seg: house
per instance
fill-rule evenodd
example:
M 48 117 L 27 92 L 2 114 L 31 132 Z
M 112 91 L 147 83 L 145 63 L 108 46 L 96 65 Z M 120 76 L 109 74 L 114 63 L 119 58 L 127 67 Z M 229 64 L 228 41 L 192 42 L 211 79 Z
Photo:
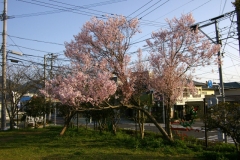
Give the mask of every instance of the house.
M 224 83 L 224 90 L 225 98 L 225 102 L 229 102 L 240 103 L 240 83 L 238 82 L 227 82 L 229 83 Z M 215 95 L 221 95 L 221 91 L 217 90 L 216 89 Z M 220 97 L 218 99 L 220 103 L 222 100 L 222 98 Z
M 173 118 L 179 118 L 189 113 L 192 107 L 197 108 L 198 112 L 198 114 L 203 114 L 204 112 L 204 97 L 205 99 L 205 105 L 208 106 L 212 104 L 208 104 L 212 98 L 218 99 L 218 102 L 222 102 L 222 96 L 219 84 L 213 84 L 211 88 L 205 83 L 198 82 L 194 82 L 195 85 L 197 90 L 197 94 L 193 95 L 189 92 L 188 93 L 187 88 L 183 94 L 183 98 L 182 100 L 177 102 L 173 109 Z M 230 102 L 239 103 L 240 101 L 240 83 L 236 82 L 230 82 L 228 83 L 224 83 L 225 101 L 226 102 Z

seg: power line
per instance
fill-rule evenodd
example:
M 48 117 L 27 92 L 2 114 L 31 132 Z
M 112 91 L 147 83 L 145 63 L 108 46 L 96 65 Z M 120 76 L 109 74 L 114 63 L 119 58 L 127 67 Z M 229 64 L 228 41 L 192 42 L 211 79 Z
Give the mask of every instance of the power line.
M 229 36 L 231 28 L 232 28 L 233 21 L 234 15 L 232 17 L 231 24 L 228 31 L 227 37 Z M 222 51 L 223 52 L 226 46 L 226 45 L 228 38 L 226 39 L 225 44 Z
M 47 6 L 43 5 L 46 7 L 48 7 L 57 9 L 62 10 L 63 7 L 64 10 L 65 8 L 67 12 L 71 12 L 79 14 L 82 14 L 78 12 L 73 12 L 72 10 L 80 11 L 84 13 L 89 13 L 89 14 L 85 14 L 83 15 L 91 16 L 93 15 L 91 14 L 96 15 L 97 15 L 101 17 L 101 16 L 104 17 L 105 15 L 93 13 L 94 12 L 88 12 L 80 10 L 78 10 L 84 8 L 82 7 L 76 6 L 72 8 L 65 7 L 57 5 L 50 3 L 48 3 L 36 0 L 33 0 L 33 1 L 44 4 L 49 5 Z M 54 7 L 59 7 L 57 8 L 56 8 Z M 55 6 L 53 7 L 50 6 Z M 93 9 L 88 9 L 91 10 Z M 60 7 L 62 8 L 58 8 Z M 94 11 L 96 11 L 95 9 Z M 98 10 L 97 12 L 99 12 Z M 89 15 L 90 13 L 91 15 Z
M 12 42 L 16 45 L 21 52 L 22 53 L 24 53 L 16 44 L 12 39 L 13 38 L 9 37 Z
M 115 15 L 120 16 L 120 15 L 113 13 L 105 12 L 92 9 L 86 8 L 87 7 L 78 6 L 67 3 L 59 2 L 55 0 L 49 0 L 53 2 L 62 4 L 67 6 L 71 6 L 83 9 L 85 9 L 97 12 L 104 13 L 108 15 Z M 161 22 L 157 22 L 146 20 L 141 19 L 142 21 L 141 20 L 140 24 L 145 25 L 151 26 L 162 27 L 162 23 Z M 147 3 L 147 4 L 151 2 L 152 0 L 151 1 Z M 130 16 L 130 15 L 126 17 L 125 15 L 126 18 Z M 106 15 L 101 15 L 104 16 Z
M 45 41 L 33 39 L 26 38 L 15 36 L 9 35 L 7 36 L 12 37 L 20 39 L 32 41 L 44 43 L 51 44 L 64 46 L 64 44 L 63 44 L 52 42 Z
M 62 6 L 59 6 L 66 9 L 56 8 L 58 9 L 57 12 L 55 11 L 57 10 L 52 11 L 42 12 L 33 13 L 29 15 L 29 14 L 20 15 L 20 17 L 18 16 L 13 16 L 16 18 L 21 18 L 21 16 L 24 17 L 37 16 L 41 15 L 57 13 L 67 11 L 65 12 L 74 12 L 71 10 L 77 10 L 84 9 L 91 10 L 96 12 L 105 13 L 111 15 L 118 15 L 116 14 L 110 13 L 96 10 L 90 9 L 83 6 L 78 6 L 66 3 L 59 2 L 52 0 L 50 0 L 56 3 L 65 4 L 63 5 L 75 6 L 71 8 L 67 8 Z M 54 8 L 49 6 L 53 6 L 54 6 L 55 10 L 56 9 L 55 7 L 56 5 L 49 3 L 47 3 L 35 0 L 35 1 L 39 3 L 37 3 L 28 2 L 23 0 L 19 0 L 26 3 L 28 3 L 38 5 L 50 8 Z M 145 20 L 142 19 L 142 22 L 139 22 L 143 25 L 153 26 L 158 27 L 162 27 L 162 26 L 160 22 L 156 22 Z M 86 13 L 90 13 L 91 14 L 86 14 L 84 15 L 91 16 L 96 15 L 96 13 L 88 12 L 84 12 Z M 101 18 L 106 19 L 106 16 L 101 14 L 101 16 L 99 13 L 97 18 Z M 48 5 L 48 6 L 39 4 L 40 3 L 43 3 Z M 75 12 L 73 13 L 81 14 L 83 13 Z M 59 10 L 63 10 L 64 11 L 58 11 Z
M 65 5 L 72 6 L 78 8 L 85 9 L 93 11 L 107 14 L 112 15 L 116 15 L 111 13 L 110 13 L 96 10 L 87 8 L 87 7 L 82 6 L 78 6 L 66 3 L 60 2 L 53 0 L 48 0 L 56 3 L 59 3 Z
M 56 54 L 61 52 L 53 52 L 52 52 L 40 50 L 31 48 L 18 45 L 14 44 L 15 45 L 9 44 L 9 46 L 15 46 L 19 48 L 23 48 L 26 49 L 40 52 L 47 53 L 53 53 Z M 18 50 L 22 51 L 20 49 Z M 60 51 L 62 52 L 64 51 Z
M 155 21 L 171 13 L 184 6 L 194 1 L 195 0 L 190 0 L 190 1 L 178 7 L 163 15 L 154 20 Z
M 208 0 L 210 1 L 203 3 L 205 4 L 202 4 L 189 12 L 187 13 L 191 13 L 191 12 L 196 10 L 203 6 L 212 0 Z M 185 4 L 189 4 L 190 3 L 194 0 L 190 1 L 179 7 L 173 10 L 166 14 L 164 15 L 166 15 L 172 12 L 181 7 L 187 5 Z M 151 34 L 153 32 L 149 33 L 137 39 L 136 40 L 136 41 L 145 37 Z M 158 19 L 163 17 L 164 16 L 158 18 Z M 207 19 L 206 21 L 208 21 Z M 156 29 L 155 31 L 157 31 Z
M 144 7 L 148 4 L 154 0 L 151 0 L 145 4 L 133 12 L 126 17 L 130 17 L 130 16 L 138 11 Z
M 50 11 L 40 12 L 26 14 L 18 15 L 14 15 L 15 18 L 20 18 L 27 17 L 38 16 L 52 14 L 56 13 L 65 12 L 71 10 L 75 10 L 73 9 L 77 7 L 72 7 L 74 8 L 70 8 L 67 10 L 59 9 Z M 91 4 L 82 6 L 81 7 L 87 8 L 99 6 L 105 5 L 109 4 L 116 3 L 124 1 L 127 1 L 125 0 L 111 0 L 107 1 L 98 3 Z M 26 3 L 30 3 L 31 5 L 31 2 L 24 1 L 22 0 L 18 0 Z M 89 16 L 93 16 L 91 15 L 86 15 Z
M 189 12 L 187 13 L 190 13 L 196 10 L 210 2 L 211 0 L 208 1 L 199 6 L 195 8 Z
M 18 58 L 11 56 L 9 56 L 7 57 L 14 58 L 14 60 L 19 60 L 20 62 L 24 62 L 22 61 L 27 62 L 32 64 L 41 65 L 39 66 L 44 66 L 44 64 L 42 63 L 37 62 L 33 61 L 20 58 Z M 53 66 L 53 67 L 61 69 L 63 67 L 61 66 Z M 46 66 L 50 67 L 52 65 L 46 64 Z M 45 57 L 41 57 L 39 58 L 43 58 Z M 7 60 L 11 60 L 13 59 L 9 59 Z
M 225 2 L 222 10 L 222 14 L 223 14 L 226 4 L 227 0 L 225 0 Z
M 138 17 L 138 16 L 147 11 L 147 10 L 151 8 L 158 3 L 162 1 L 163 0 L 159 0 L 159 1 L 155 3 L 140 13 L 136 16 L 134 18 Z
M 37 51 L 39 52 L 50 53 L 57 54 L 57 56 L 61 55 L 56 53 L 60 53 L 58 52 L 52 52 L 39 50 L 31 48 L 21 46 L 17 45 L 8 45 L 11 46 L 18 46 L 18 47 L 27 49 Z M 40 58 L 45 58 L 42 56 L 37 56 L 29 54 L 25 54 L 25 53 L 21 56 L 28 56 Z M 70 62 L 70 60 L 69 59 L 57 58 L 55 59 L 57 60 L 61 60 L 66 62 Z
M 221 12 L 222 0 L 221 0 L 220 5 L 219 14 L 220 16 Z
M 167 1 L 163 3 L 149 12 L 140 18 L 138 19 L 141 19 L 154 11 L 165 4 L 171 0 L 167 0 Z
M 56 7 L 53 5 L 49 6 L 49 3 L 41 2 L 37 1 L 35 1 L 39 3 L 36 3 L 35 3 L 22 0 L 18 0 L 20 1 L 31 4 L 39 6 L 41 6 L 45 7 L 59 10 L 63 12 L 70 12 L 82 15 L 91 16 L 93 15 L 91 14 L 87 14 L 90 12 L 82 11 L 84 13 L 77 12 L 72 10 L 76 10 L 77 9 L 71 8 L 61 7 L 63 8 Z M 44 3 L 42 4 L 38 4 L 40 3 Z M 44 5 L 45 4 L 47 5 Z

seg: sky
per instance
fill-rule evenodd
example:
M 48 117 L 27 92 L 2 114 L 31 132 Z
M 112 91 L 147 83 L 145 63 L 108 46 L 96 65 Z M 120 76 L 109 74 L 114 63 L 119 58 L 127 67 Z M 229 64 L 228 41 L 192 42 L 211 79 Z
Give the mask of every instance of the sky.
M 7 50 L 11 50 L 23 53 L 22 57 L 8 53 L 7 59 L 18 59 L 23 65 L 33 61 L 35 65 L 41 65 L 44 63 L 43 56 L 52 53 L 57 56 L 58 61 L 62 63 L 68 62 L 64 54 L 64 42 L 69 42 L 73 39 L 73 35 L 77 34 L 81 31 L 81 27 L 93 16 L 101 18 L 105 16 L 114 14 L 132 17 L 141 19 L 140 24 L 141 33 L 136 35 L 132 40 L 132 45 L 129 51 L 133 62 L 137 55 L 133 53 L 139 48 L 143 49 L 146 44 L 144 40 L 151 37 L 152 32 L 166 27 L 166 19 L 179 18 L 181 14 L 192 13 L 196 23 L 199 23 L 199 25 L 208 24 L 212 18 L 222 15 L 226 15 L 218 22 L 222 43 L 222 47 L 221 51 L 224 55 L 222 67 L 223 77 L 223 82 L 240 82 L 240 57 L 237 36 L 236 14 L 229 15 L 228 13 L 234 11 L 235 9 L 231 2 L 236 0 L 86 0 L 7 0 L 7 14 L 9 17 L 7 21 Z M 196 68 L 195 79 L 200 82 L 205 82 L 211 80 L 219 84 L 219 79 L 218 66 L 213 64 L 205 67 Z M 214 41 L 216 37 L 215 29 L 213 24 L 203 28 L 202 31 Z M 3 13 L 3 8 L 4 0 L 1 0 L 0 7 Z M 144 51 L 145 58 L 150 54 L 146 51 Z M 4 27 L 0 24 L 1 33 Z

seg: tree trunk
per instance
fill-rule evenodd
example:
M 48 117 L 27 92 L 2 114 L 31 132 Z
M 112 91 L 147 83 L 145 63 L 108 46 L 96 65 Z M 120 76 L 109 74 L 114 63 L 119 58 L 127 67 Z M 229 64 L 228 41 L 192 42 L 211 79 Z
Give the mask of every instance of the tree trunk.
M 173 138 L 167 134 L 167 132 L 160 126 L 156 120 L 148 111 L 143 108 L 138 107 L 138 106 L 129 105 L 126 105 L 122 106 L 115 106 L 107 107 L 103 108 L 106 109 L 113 108 L 111 109 L 115 108 L 114 109 L 122 107 L 125 107 L 130 109 L 141 110 L 154 124 L 166 140 L 171 141 L 169 142 L 174 142 Z M 102 109 L 92 109 L 93 110 L 104 110 Z M 88 109 L 88 110 L 92 110 L 90 109 Z
M 170 100 L 168 100 L 168 102 L 166 110 L 166 116 L 165 129 L 167 133 L 170 138 L 174 138 L 172 137 L 171 122 L 171 111 Z
M 138 110 L 137 113 L 137 119 L 139 131 L 139 132 L 141 136 L 141 128 L 140 115 L 140 110 Z
M 120 117 L 119 110 L 115 110 L 113 109 L 114 116 L 111 118 L 112 128 L 112 132 L 115 136 L 116 135 L 118 123 L 119 123 Z
M 112 131 L 114 135 L 116 135 L 117 129 L 117 128 L 116 124 L 112 123 Z
M 98 130 L 99 128 L 100 133 L 102 133 L 102 129 L 103 129 L 102 123 L 103 123 L 101 119 L 99 119 L 98 122 L 98 127 L 99 125 Z
M 173 138 L 169 136 L 165 130 L 160 126 L 156 120 L 149 112 L 144 109 L 136 107 L 133 107 L 139 109 L 145 113 L 147 117 L 151 120 L 161 133 L 165 139 L 166 138 L 168 141 L 173 142 L 174 142 Z
M 64 126 L 61 132 L 60 131 L 60 136 L 63 136 L 65 132 L 68 127 L 67 123 L 66 125 L 65 123 Z
M 65 132 L 69 126 L 70 122 L 72 118 L 75 114 L 75 111 L 74 113 L 70 113 L 65 120 L 64 126 L 61 132 L 60 131 L 60 136 L 63 136 Z
M 10 125 L 10 130 L 13 130 L 14 128 L 14 115 L 12 111 L 11 113 L 13 114 L 10 114 L 10 111 L 7 106 L 6 110 L 7 110 L 8 117 L 9 115 Z
M 98 129 L 97 128 L 97 124 L 96 120 L 93 120 L 94 124 L 94 130 Z
M 141 131 L 142 129 L 141 133 L 141 137 L 143 140 L 144 136 L 144 132 L 145 130 L 144 125 L 145 121 L 144 120 L 144 114 L 141 110 L 141 114 L 143 114 L 141 116 L 142 120 L 141 118 L 142 121 L 141 126 L 142 124 Z
M 34 128 L 37 129 L 37 126 L 36 117 L 34 117 Z
M 10 118 L 10 130 L 13 130 L 14 128 L 14 117 L 10 116 L 12 117 L 8 117 Z
M 144 114 L 143 112 L 139 110 L 138 113 L 138 122 L 140 133 L 141 139 L 145 138 L 144 137 L 144 116 L 143 118 Z

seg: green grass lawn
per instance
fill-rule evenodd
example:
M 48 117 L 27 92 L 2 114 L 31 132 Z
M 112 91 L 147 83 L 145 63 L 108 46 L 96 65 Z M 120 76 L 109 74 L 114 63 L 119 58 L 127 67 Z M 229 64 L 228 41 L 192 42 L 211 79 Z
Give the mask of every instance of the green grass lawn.
M 178 141 L 172 145 L 166 142 L 158 135 L 152 133 L 147 134 L 144 140 L 136 138 L 134 134 L 122 131 L 118 131 L 116 136 L 106 131 L 100 135 L 99 131 L 95 131 L 83 128 L 79 128 L 79 130 L 73 129 L 68 129 L 64 136 L 58 136 L 62 128 L 56 127 L 50 127 L 42 129 L 29 129 L 9 131 L 0 132 L 0 160 L 28 160 L 49 159 L 53 160 L 72 159 L 84 159 L 88 160 L 92 159 L 117 160 L 144 160 L 161 159 L 165 160 L 174 159 L 181 160 L 194 159 L 194 160 L 210 158 L 215 159 L 224 159 L 222 155 L 226 155 L 229 157 L 235 157 L 234 146 L 219 147 L 216 149 L 206 151 L 198 144 L 192 144 L 189 148 L 189 142 Z M 224 153 L 221 151 L 224 150 Z

